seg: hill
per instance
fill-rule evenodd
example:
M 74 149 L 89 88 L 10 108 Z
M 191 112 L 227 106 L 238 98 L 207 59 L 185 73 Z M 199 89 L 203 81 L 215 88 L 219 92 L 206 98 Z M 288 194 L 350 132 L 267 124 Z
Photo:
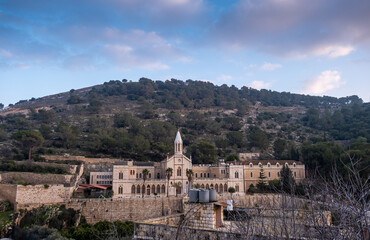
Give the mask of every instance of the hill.
M 3 158 L 14 158 L 23 159 L 25 155 L 21 147 L 11 137 L 13 133 L 19 130 L 39 129 L 46 141 L 37 153 L 61 154 L 66 153 L 97 157 L 103 156 L 134 159 L 141 161 L 153 160 L 158 161 L 171 154 L 173 138 L 177 129 L 181 130 L 188 155 L 192 155 L 194 163 L 214 162 L 218 158 L 227 158 L 231 160 L 236 157 L 234 153 L 255 151 L 261 152 L 263 158 L 284 158 L 306 160 L 302 153 L 322 142 L 329 144 L 325 149 L 329 149 L 334 154 L 331 146 L 335 143 L 348 147 L 357 140 L 366 145 L 370 135 L 370 105 L 356 96 L 338 98 L 325 96 L 321 97 L 265 90 L 260 90 L 244 87 L 240 89 L 234 86 L 217 86 L 207 82 L 188 80 L 186 82 L 174 79 L 163 82 L 142 78 L 137 82 L 113 80 L 103 84 L 40 98 L 20 101 L 0 112 L 0 153 Z

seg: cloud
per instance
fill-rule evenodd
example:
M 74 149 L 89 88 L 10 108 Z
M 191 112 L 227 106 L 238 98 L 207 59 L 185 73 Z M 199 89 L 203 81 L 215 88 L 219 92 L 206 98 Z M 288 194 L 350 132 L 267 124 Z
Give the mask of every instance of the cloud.
M 268 71 L 272 71 L 282 67 L 282 65 L 281 64 L 265 63 L 260 67 L 261 70 Z
M 226 84 L 227 83 L 231 82 L 233 79 L 233 77 L 229 75 L 225 75 L 223 74 L 216 79 L 218 83 Z
M 282 67 L 282 65 L 281 64 L 273 63 L 269 63 L 265 62 L 264 64 L 260 65 L 254 64 L 250 64 L 249 66 L 245 68 L 246 70 L 251 69 L 256 69 L 264 71 L 273 71 L 277 69 Z
M 370 30 L 368 26 L 370 21 L 370 1 L 360 0 L 354 4 L 350 1 L 342 0 L 261 0 L 257 1 L 251 0 L 241 0 L 220 18 L 213 29 L 211 36 L 219 43 L 225 47 L 232 50 L 251 49 L 279 56 L 288 57 L 301 57 L 324 56 L 330 58 L 334 58 L 348 55 L 356 48 L 361 47 L 370 48 Z
M 303 89 L 303 93 L 306 94 L 316 94 L 314 95 L 322 94 L 328 91 L 339 87 L 344 84 L 346 83 L 342 81 L 341 82 L 341 77 L 340 72 L 336 71 L 326 70 L 328 71 L 324 71 L 319 75 L 313 78 L 306 81 Z
M 271 83 L 262 81 L 254 81 L 246 85 L 249 87 L 257 89 L 266 89 L 270 87 L 271 85 Z

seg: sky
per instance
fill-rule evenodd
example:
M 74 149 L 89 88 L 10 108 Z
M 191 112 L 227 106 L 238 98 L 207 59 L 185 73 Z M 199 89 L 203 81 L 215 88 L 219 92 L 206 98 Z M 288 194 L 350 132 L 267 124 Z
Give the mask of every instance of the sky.
M 142 77 L 158 80 L 176 79 L 209 81 L 217 85 L 223 84 L 315 95 L 323 95 L 339 97 L 358 95 L 366 102 L 370 100 L 370 1 L 366 0 L 212 0 L 62 0 L 0 0 L 0 102 L 6 105 L 34 97 L 40 97 L 98 84 L 111 80 L 126 79 L 136 81 Z

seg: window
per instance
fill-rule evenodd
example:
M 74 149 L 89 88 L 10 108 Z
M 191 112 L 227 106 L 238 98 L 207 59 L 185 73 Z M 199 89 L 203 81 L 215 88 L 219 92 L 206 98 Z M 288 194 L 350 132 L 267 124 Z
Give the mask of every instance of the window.
M 280 164 L 278 163 L 277 162 L 276 167 L 280 167 Z
M 209 184 L 206 184 L 206 189 L 209 189 Z
M 140 187 L 138 184 L 137 189 L 137 193 L 140 193 L 141 188 Z
M 253 173 L 251 171 L 250 175 L 251 179 L 253 177 Z
M 280 172 L 277 172 L 277 176 L 280 177 Z
M 134 194 L 135 194 L 135 190 L 136 190 L 135 186 L 133 185 L 131 189 L 131 193 Z
M 151 173 L 149 173 L 149 178 L 151 178 Z
M 203 177 L 203 173 L 200 173 L 200 177 L 202 178 Z
M 235 172 L 235 178 L 239 178 L 239 173 L 237 172 Z
M 294 172 L 294 177 L 296 177 L 296 172 Z
M 219 187 L 221 194 L 223 191 L 223 184 L 220 184 Z
M 266 165 L 269 167 L 271 167 L 271 164 L 269 163 Z
M 218 184 L 215 184 L 215 189 L 217 193 L 218 191 Z
M 293 167 L 296 167 L 296 163 L 293 163 Z
M 138 178 L 138 173 L 136 173 L 136 178 Z
M 143 184 L 142 189 L 142 193 L 146 194 L 145 193 L 145 186 Z M 149 186 L 149 188 L 150 188 L 150 187 Z
M 123 189 L 121 185 L 118 190 L 118 193 L 121 194 L 123 193 Z
M 152 185 L 152 193 L 154 194 L 156 189 L 155 185 Z
M 288 167 L 288 163 L 285 163 L 285 166 Z
M 205 172 L 203 176 L 204 176 L 205 179 L 206 177 L 206 173 Z
M 208 172 L 207 175 L 208 179 L 210 176 L 210 174 Z
M 239 185 L 236 185 L 235 187 L 235 191 L 238 192 L 239 192 Z
M 121 171 L 119 174 L 119 179 L 123 179 L 123 173 Z
M 271 173 L 269 171 L 268 173 L 268 177 L 270 178 L 271 177 Z
M 130 175 L 132 175 L 132 170 L 130 170 Z
M 162 185 L 161 189 L 161 193 L 165 193 L 165 185 Z
M 196 172 L 195 175 L 196 179 L 198 176 L 198 174 Z
M 161 193 L 160 185 L 158 183 L 156 192 L 157 194 Z
M 224 187 L 225 192 L 227 192 L 228 188 L 227 189 L 227 184 L 225 182 Z
M 201 186 L 202 190 L 204 188 L 204 184 L 202 184 Z
M 260 163 L 257 165 L 260 167 L 262 167 L 262 164 Z
M 177 176 L 181 176 L 181 168 L 178 168 L 177 171 Z
M 160 179 L 160 173 L 157 173 L 157 179 Z
M 250 162 L 249 167 L 252 168 L 253 166 L 252 162 L 251 164 Z
M 142 173 L 140 173 L 139 176 L 139 178 L 142 178 Z
M 210 186 L 211 189 L 214 189 L 214 185 L 212 183 Z
M 135 175 L 135 170 L 133 170 L 133 175 Z

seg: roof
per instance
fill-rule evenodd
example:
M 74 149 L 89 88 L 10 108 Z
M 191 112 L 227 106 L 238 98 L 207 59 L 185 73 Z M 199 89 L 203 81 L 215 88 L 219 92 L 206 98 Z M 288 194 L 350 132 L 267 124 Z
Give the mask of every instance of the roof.
M 291 164 L 295 163 L 301 165 L 303 165 L 303 163 L 299 161 L 291 160 L 247 160 L 243 161 L 235 162 L 230 162 L 235 165 L 249 165 L 251 162 L 254 165 L 258 165 L 260 163 L 264 164 L 262 165 L 267 165 L 267 163 L 273 164 L 277 164 L 277 163 L 281 164 L 285 164 L 286 163 Z
M 182 140 L 181 135 L 179 131 L 177 131 L 176 137 L 174 142 L 178 142 L 182 143 Z
M 92 188 L 96 188 L 100 189 L 105 190 L 109 187 L 107 186 L 95 185 L 85 184 L 81 184 L 80 183 L 79 188 L 85 189 Z

